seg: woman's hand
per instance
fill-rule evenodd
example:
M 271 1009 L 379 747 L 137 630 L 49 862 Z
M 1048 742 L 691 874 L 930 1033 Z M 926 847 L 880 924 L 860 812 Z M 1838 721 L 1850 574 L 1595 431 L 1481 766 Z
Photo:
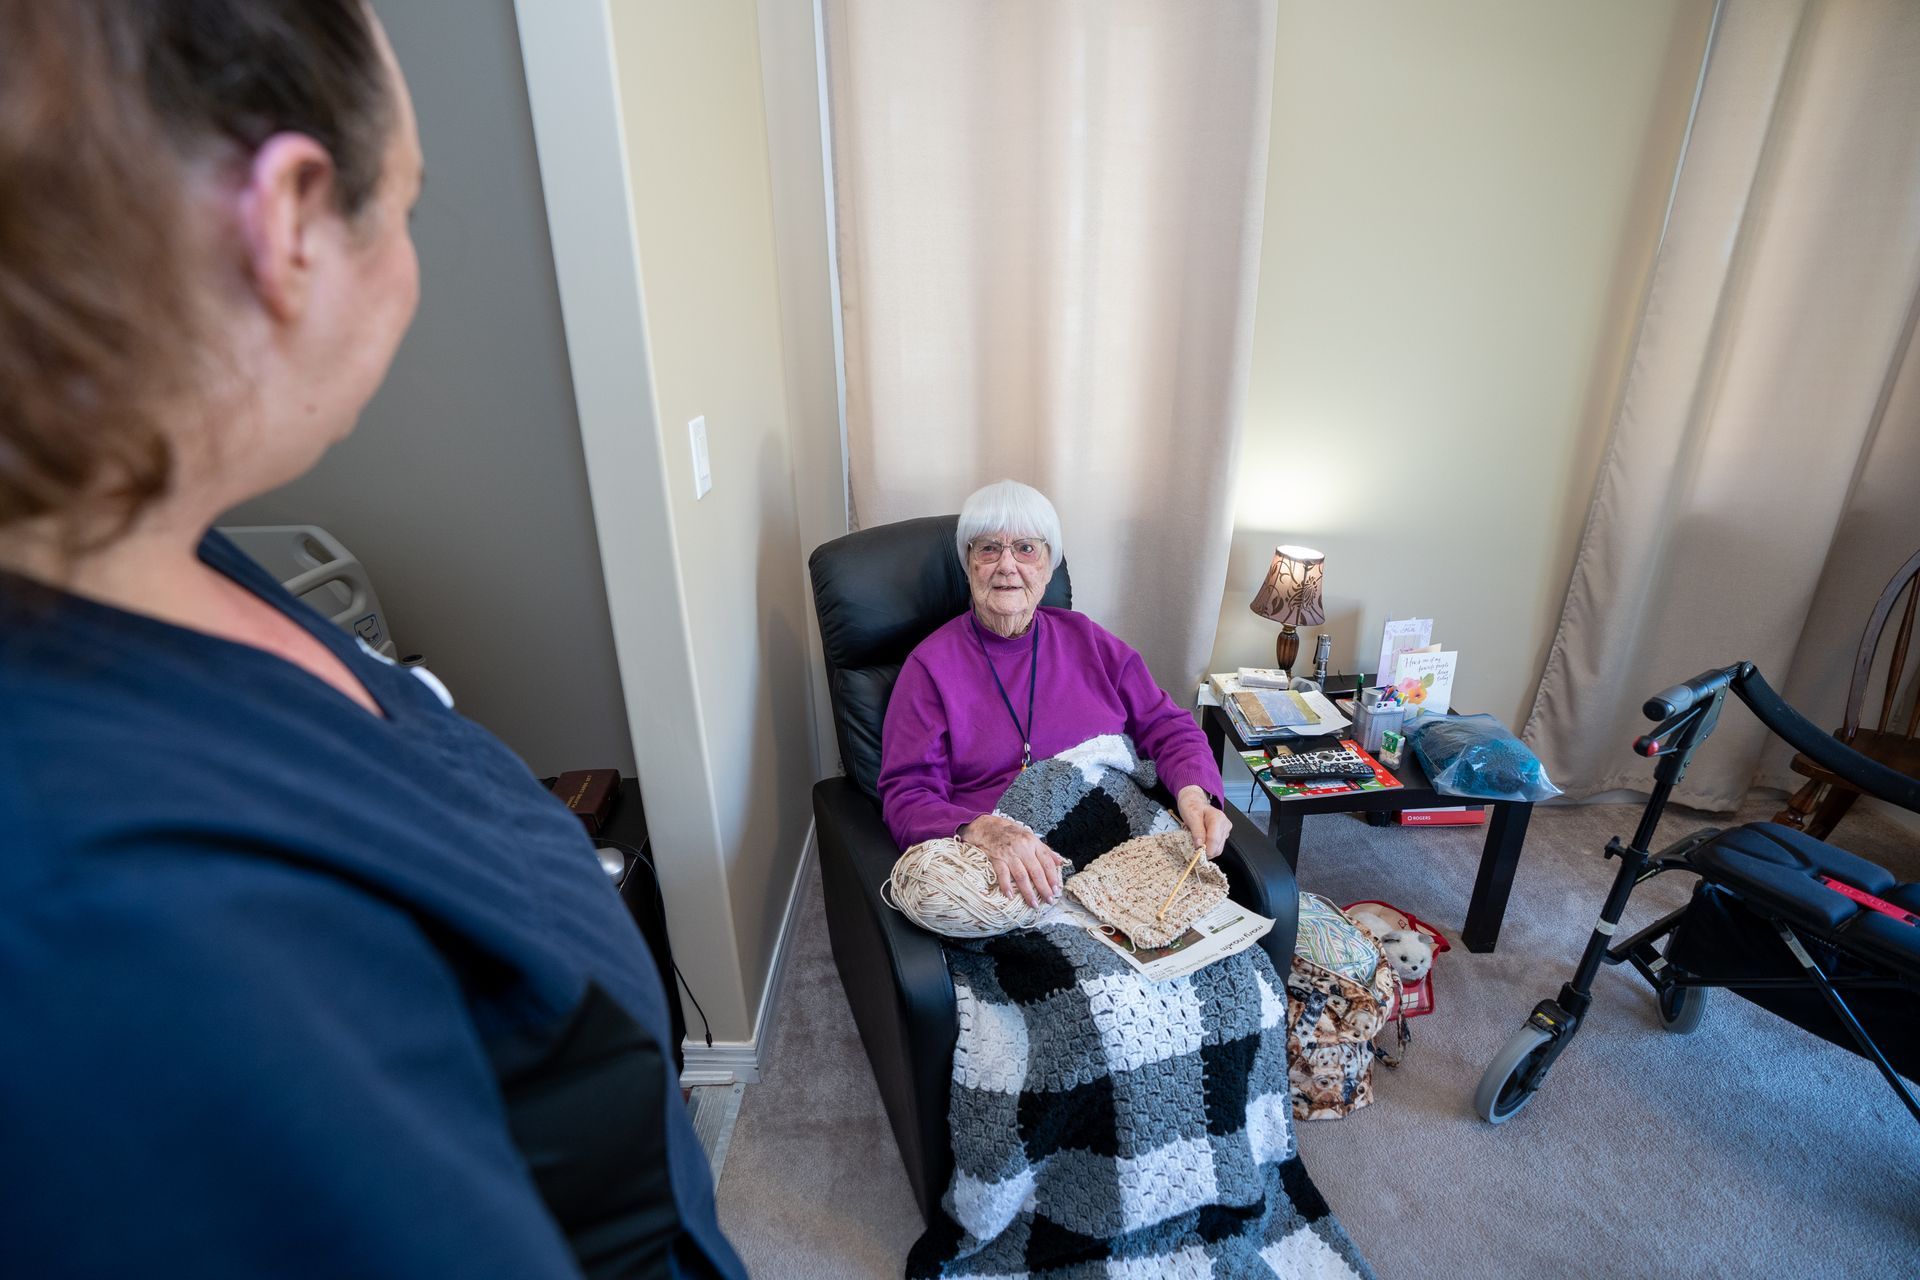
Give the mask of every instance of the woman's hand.
M 967 823 L 957 834 L 960 839 L 986 852 L 993 870 L 995 885 L 1010 896 L 1017 894 L 1031 906 L 1056 901 L 1061 887 L 1061 869 L 1065 862 L 1024 825 L 998 814 L 986 814 Z
M 1230 827 L 1229 819 L 1222 810 L 1213 806 L 1212 799 L 1204 789 L 1197 785 L 1188 785 L 1181 790 L 1176 799 L 1180 819 L 1193 838 L 1197 848 L 1204 848 L 1209 859 L 1217 858 L 1223 850 Z

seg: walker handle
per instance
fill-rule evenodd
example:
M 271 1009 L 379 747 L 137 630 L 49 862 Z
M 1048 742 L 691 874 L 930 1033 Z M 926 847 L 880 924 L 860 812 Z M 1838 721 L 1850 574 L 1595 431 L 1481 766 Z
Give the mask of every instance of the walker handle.
M 1648 719 L 1658 722 L 1663 721 L 1683 713 L 1702 699 L 1727 687 L 1733 679 L 1751 669 L 1751 663 L 1743 661 L 1723 668 L 1711 670 L 1650 697 L 1643 706 L 1643 712 Z

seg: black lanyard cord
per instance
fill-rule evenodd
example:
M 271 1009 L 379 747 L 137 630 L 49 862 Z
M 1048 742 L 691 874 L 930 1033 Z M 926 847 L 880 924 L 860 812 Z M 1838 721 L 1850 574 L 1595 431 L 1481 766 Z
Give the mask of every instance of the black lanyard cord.
M 1023 754 L 1020 767 L 1023 772 L 1032 762 L 1032 729 L 1034 722 L 1035 690 L 1037 681 L 1038 651 L 1038 619 L 1037 611 L 1029 625 L 1032 632 L 1028 714 L 1024 727 L 1021 722 L 980 634 L 978 619 L 973 620 L 975 637 L 1007 711 L 1023 743 Z

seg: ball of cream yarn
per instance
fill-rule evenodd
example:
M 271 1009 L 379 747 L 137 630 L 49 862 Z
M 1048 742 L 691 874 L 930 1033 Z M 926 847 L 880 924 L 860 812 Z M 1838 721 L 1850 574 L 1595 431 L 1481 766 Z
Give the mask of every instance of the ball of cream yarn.
M 1003 893 L 994 887 L 992 867 L 985 851 L 954 838 L 940 838 L 914 845 L 899 857 L 881 891 L 883 900 L 923 928 L 949 937 L 972 938 L 988 937 L 1033 924 L 1050 910 L 1046 903 L 1030 906 L 1015 893 Z

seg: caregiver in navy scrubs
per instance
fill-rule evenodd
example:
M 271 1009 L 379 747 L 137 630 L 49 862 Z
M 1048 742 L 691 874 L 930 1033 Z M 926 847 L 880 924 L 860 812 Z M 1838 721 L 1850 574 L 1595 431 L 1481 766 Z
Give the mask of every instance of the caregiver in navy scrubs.
M 17 1276 L 402 1277 L 742 1276 L 743 1269 L 717 1227 L 710 1175 L 678 1094 L 661 979 L 577 822 L 497 740 L 450 709 L 442 692 L 366 652 L 208 530 L 223 511 L 299 476 L 354 427 L 415 312 L 419 273 L 406 222 L 423 174 L 412 104 L 382 29 L 360 0 L 0 0 L 0 1270 Z

